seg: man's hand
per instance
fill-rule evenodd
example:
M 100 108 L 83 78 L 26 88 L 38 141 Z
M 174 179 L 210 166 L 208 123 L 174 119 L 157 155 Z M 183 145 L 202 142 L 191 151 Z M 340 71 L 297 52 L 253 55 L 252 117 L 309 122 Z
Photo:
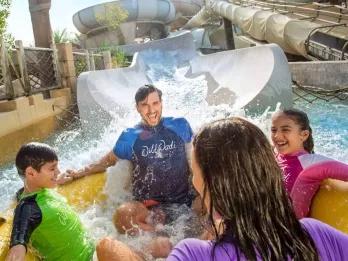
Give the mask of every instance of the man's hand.
M 78 179 L 82 177 L 86 176 L 86 173 L 88 169 L 88 167 L 84 167 L 86 168 L 75 171 L 77 170 L 70 170 L 72 169 L 65 170 L 67 171 L 63 173 L 58 176 L 57 183 L 60 185 L 68 183 L 76 179 Z
M 69 172 L 64 173 L 60 174 L 57 178 L 57 184 L 60 185 L 65 184 L 71 182 L 74 178 L 67 173 Z
M 62 177 L 58 179 L 58 184 L 64 184 L 69 182 L 75 179 L 79 179 L 79 178 L 97 173 L 104 172 L 107 168 L 116 164 L 117 160 L 117 158 L 113 152 L 114 151 L 111 151 L 108 153 L 98 161 L 78 170 L 74 170 L 68 169 L 65 173 L 61 174 L 63 176 Z
M 11 248 L 7 256 L 6 261 L 23 261 L 25 260 L 26 250 L 25 246 L 18 244 L 20 245 L 16 245 Z
M 66 172 L 67 176 L 72 178 L 73 179 L 78 179 L 87 175 L 87 171 L 88 167 L 85 167 L 85 168 L 78 170 L 72 170 L 70 169 L 66 170 Z

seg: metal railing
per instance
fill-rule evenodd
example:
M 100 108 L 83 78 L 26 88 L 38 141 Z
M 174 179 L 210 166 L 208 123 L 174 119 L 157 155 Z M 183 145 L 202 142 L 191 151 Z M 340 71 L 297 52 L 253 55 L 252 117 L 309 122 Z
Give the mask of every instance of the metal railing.
M 95 70 L 104 70 L 105 68 L 104 60 L 103 55 L 99 54 L 94 54 L 93 57 L 94 58 Z
M 309 103 L 312 103 L 320 100 L 328 102 L 333 101 L 344 101 L 348 100 L 348 87 L 343 87 L 335 89 L 331 89 L 329 90 L 314 86 L 305 86 L 300 84 L 293 80 L 293 84 L 292 88 L 294 96 L 294 100 L 295 102 L 300 100 L 305 101 Z
M 1 63 L 0 78 L 0 100 L 6 99 L 10 100 L 20 96 L 28 95 L 52 89 L 61 88 L 60 79 L 60 74 L 58 68 L 57 49 L 24 47 L 21 41 L 15 41 L 15 49 L 7 49 L 2 40 L 1 42 L 0 63 Z
M 311 31 L 308 36 L 304 44 L 307 52 L 312 58 L 318 58 L 322 60 L 344 60 L 348 57 L 345 53 L 345 49 L 347 45 L 348 40 L 336 38 L 333 45 L 329 47 L 328 43 L 326 44 L 321 43 L 319 38 L 316 39 L 312 37 L 317 33 L 323 33 L 318 30 L 325 29 L 330 29 L 342 26 L 345 27 L 348 25 L 343 23 L 344 24 L 334 24 L 319 26 Z M 342 43 L 346 40 L 345 44 L 341 44 L 341 47 L 338 43 L 339 39 Z M 328 37 L 330 36 L 326 36 L 326 38 Z
M 245 0 L 229 0 L 233 3 L 245 7 L 257 7 L 263 10 L 268 10 L 293 17 L 295 17 L 299 20 L 308 20 L 312 22 L 317 22 L 319 25 L 310 32 L 305 42 L 305 46 L 308 57 L 312 60 L 348 60 L 348 55 L 346 52 L 348 48 L 347 28 L 348 24 L 348 9 L 336 5 L 315 3 L 297 3 L 282 1 L 276 1 Z M 324 40 L 317 36 L 321 33 L 326 35 Z M 328 38 L 332 38 L 330 43 L 327 42 Z
M 347 9 L 336 5 L 331 5 L 315 3 L 311 4 L 307 3 L 291 3 L 284 1 L 277 1 L 279 2 L 271 1 L 247 0 L 230 0 L 230 2 L 243 6 L 255 6 L 283 14 L 291 14 L 308 19 L 316 20 L 330 24 L 337 24 L 344 23 L 343 21 L 348 19 L 348 13 Z
M 76 76 L 79 76 L 82 72 L 98 70 L 104 70 L 105 66 L 104 59 L 102 54 L 95 53 L 92 51 L 84 50 L 81 50 L 73 52 L 74 61 Z
M 58 80 L 57 73 L 55 66 L 55 57 L 53 49 L 43 48 L 28 48 L 24 48 L 24 53 L 30 89 L 30 93 L 36 93 L 45 90 L 57 88 L 59 84 Z

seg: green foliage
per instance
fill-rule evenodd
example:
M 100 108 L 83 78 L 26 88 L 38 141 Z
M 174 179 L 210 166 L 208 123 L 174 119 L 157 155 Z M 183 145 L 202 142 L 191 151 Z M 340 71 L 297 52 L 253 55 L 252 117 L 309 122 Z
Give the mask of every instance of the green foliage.
M 6 32 L 7 23 L 7 19 L 10 13 L 9 11 L 11 4 L 11 0 L 0 0 L 0 38 L 2 38 L 3 39 L 5 44 L 8 48 L 14 46 L 14 38 L 11 34 L 7 33 Z
M 125 67 L 127 65 L 128 61 L 128 60 L 124 52 L 121 50 L 116 49 L 116 50 L 111 51 L 111 53 L 112 61 L 113 65 L 120 67 Z
M 10 49 L 15 47 L 15 39 L 12 35 L 8 33 L 4 33 L 3 36 L 4 43 L 7 49 Z
M 11 3 L 11 0 L 0 0 L 0 35 L 3 36 L 6 30 L 6 21 L 10 13 L 9 12 L 10 7 Z
M 87 64 L 86 59 L 84 56 L 83 58 L 79 57 L 80 58 L 75 58 L 74 64 L 75 66 L 76 76 L 77 76 L 81 73 L 85 71 L 87 71 Z
M 68 36 L 67 33 L 66 28 L 62 29 L 64 30 L 58 30 L 60 29 L 54 30 L 53 34 L 53 38 L 55 43 L 64 43 L 69 42 Z
M 105 6 L 105 13 L 102 13 L 96 14 L 96 19 L 100 24 L 105 25 L 108 29 L 113 30 L 117 30 L 122 22 L 124 22 L 128 17 L 129 13 L 118 4 L 116 3 L 106 3 Z
M 126 57 L 125 53 L 116 46 L 111 46 L 105 43 L 104 43 L 98 48 L 98 52 L 109 51 L 110 51 L 112 59 L 113 67 L 123 67 L 127 66 L 130 63 L 127 56 Z
M 73 36 L 68 35 L 67 29 L 65 28 L 62 30 L 54 30 L 53 34 L 53 38 L 55 43 L 65 43 L 70 42 L 76 44 L 80 43 L 79 42 L 79 36 L 76 32 Z

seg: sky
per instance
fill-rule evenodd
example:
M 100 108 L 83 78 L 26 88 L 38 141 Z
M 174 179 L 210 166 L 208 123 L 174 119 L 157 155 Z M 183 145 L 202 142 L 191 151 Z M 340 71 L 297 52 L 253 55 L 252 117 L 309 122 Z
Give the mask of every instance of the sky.
M 53 31 L 58 29 L 61 30 L 67 27 L 67 31 L 72 33 L 77 31 L 72 22 L 72 18 L 73 14 L 82 9 L 96 4 L 110 1 L 106 0 L 51 0 L 50 18 L 51 26 Z M 14 36 L 15 40 L 22 40 L 25 46 L 34 45 L 34 41 L 30 14 L 28 0 L 12 0 L 12 3 L 10 11 L 10 15 L 7 21 L 7 32 L 11 33 Z

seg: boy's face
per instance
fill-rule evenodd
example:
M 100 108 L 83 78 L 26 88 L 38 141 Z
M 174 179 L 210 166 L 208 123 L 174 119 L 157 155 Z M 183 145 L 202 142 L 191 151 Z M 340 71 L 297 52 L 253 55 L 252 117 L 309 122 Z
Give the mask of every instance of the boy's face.
M 40 171 L 38 171 L 31 167 L 28 167 L 26 177 L 28 182 L 30 182 L 30 186 L 33 186 L 39 188 L 53 188 L 57 186 L 57 179 L 60 172 L 58 168 L 58 161 L 53 161 L 51 162 L 47 162 L 41 167 Z

